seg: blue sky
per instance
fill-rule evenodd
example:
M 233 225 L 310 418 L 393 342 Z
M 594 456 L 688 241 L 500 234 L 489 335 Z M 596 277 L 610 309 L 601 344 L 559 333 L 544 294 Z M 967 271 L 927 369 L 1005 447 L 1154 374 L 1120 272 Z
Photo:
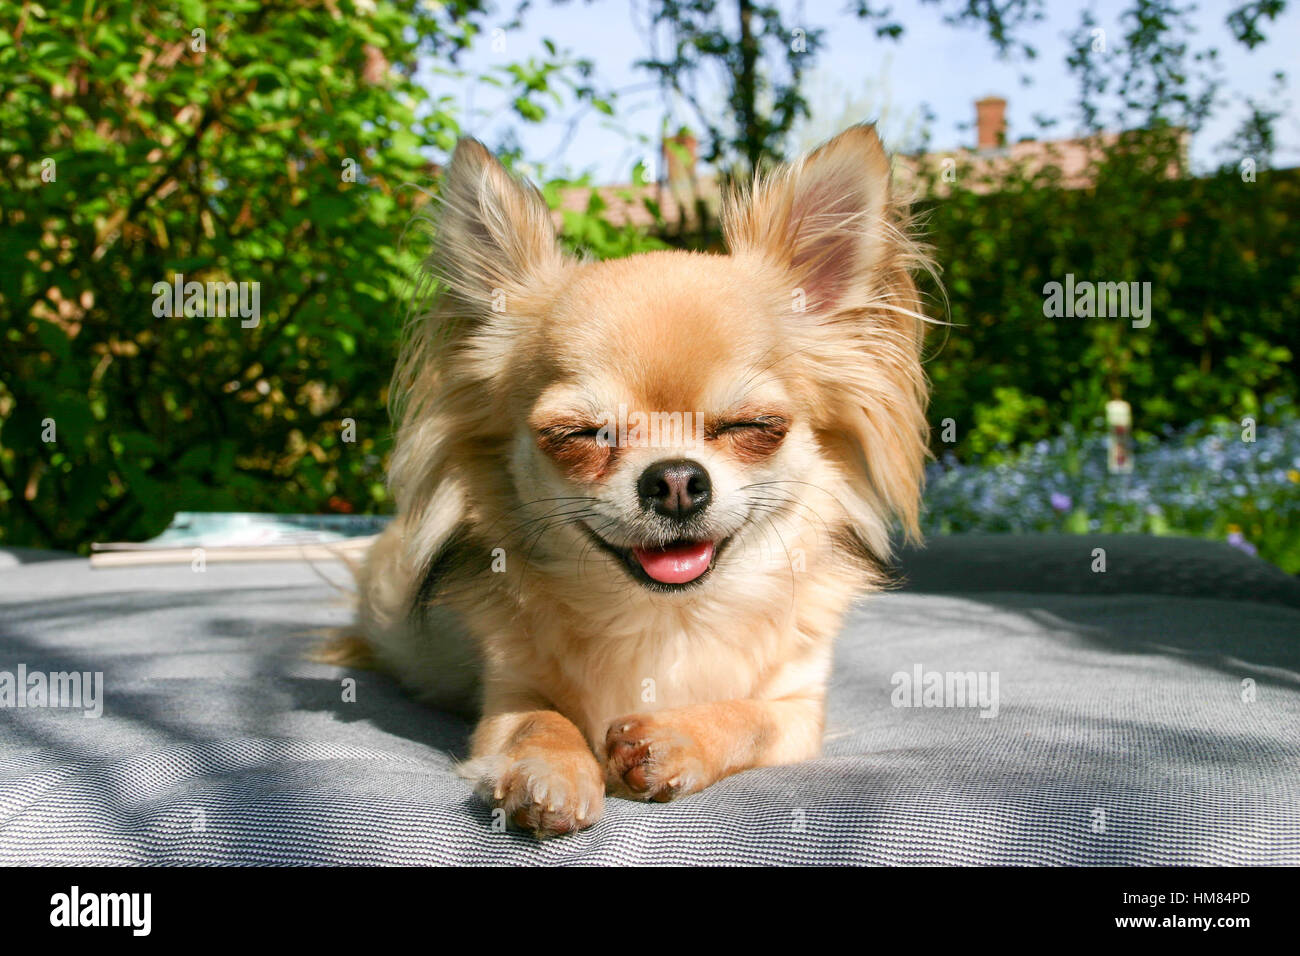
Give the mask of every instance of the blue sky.
M 1032 119 L 1037 113 L 1059 119 L 1052 137 L 1075 133 L 1080 123 L 1072 108 L 1077 88 L 1065 65 L 1068 34 L 1078 25 L 1080 12 L 1087 6 L 1107 33 L 1108 50 L 1119 48 L 1124 0 L 1097 0 L 1089 5 L 1046 2 L 1047 17 L 1022 34 L 1040 54 L 1035 61 L 999 61 L 992 44 L 977 30 L 944 25 L 938 8 L 904 0 L 893 5 L 907 32 L 899 42 L 876 39 L 870 28 L 845 12 L 845 1 L 782 3 L 792 27 L 804 21 L 826 29 L 806 90 L 814 112 L 810 124 L 795 136 L 795 146 L 808 145 L 852 121 L 878 119 L 887 144 L 900 149 L 915 143 L 926 106 L 935 115 L 928 128 L 933 149 L 971 145 L 975 98 L 993 93 L 1008 98 L 1009 137 L 1040 134 Z M 459 82 L 422 71 L 423 82 L 435 93 L 452 95 L 469 115 L 466 130 L 494 146 L 513 128 L 528 160 L 545 165 L 548 171 L 591 172 L 597 182 L 626 182 L 632 165 L 641 158 L 656 172 L 658 135 L 667 114 L 673 128 L 684 121 L 698 127 L 687 107 L 665 103 L 647 74 L 632 65 L 649 50 L 644 1 L 604 0 L 558 4 L 537 0 L 520 31 L 508 32 L 495 46 L 486 33 L 463 65 L 479 70 L 543 53 L 542 38 L 595 62 L 597 86 L 626 90 L 613 121 L 592 111 L 580 117 L 571 130 L 572 108 L 558 109 L 542 124 L 524 124 L 504 110 L 501 94 L 489 85 Z M 1300 4 L 1295 4 L 1264 30 L 1270 40 L 1251 54 L 1233 41 L 1223 21 L 1236 2 L 1206 0 L 1191 17 L 1199 32 L 1194 45 L 1220 48 L 1224 106 L 1191 145 L 1194 166 L 1204 169 L 1222 158 L 1215 148 L 1229 137 L 1246 112 L 1241 96 L 1249 94 L 1279 107 L 1277 166 L 1300 165 L 1300 116 L 1290 84 L 1280 99 L 1273 94 L 1273 73 L 1294 67 L 1300 47 Z M 721 105 L 722 86 L 715 82 L 703 94 Z M 512 2 L 487 22 L 489 29 L 504 21 Z

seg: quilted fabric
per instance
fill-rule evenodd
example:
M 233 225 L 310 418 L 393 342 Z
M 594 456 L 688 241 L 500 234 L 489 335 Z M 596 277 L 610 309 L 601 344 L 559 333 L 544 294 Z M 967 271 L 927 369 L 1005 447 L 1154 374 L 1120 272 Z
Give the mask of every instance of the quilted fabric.
M 802 765 L 741 773 L 700 794 L 660 806 L 610 799 L 600 824 L 575 836 L 539 843 L 517 832 L 500 832 L 454 770 L 470 726 L 412 701 L 386 676 L 313 664 L 300 656 L 314 628 L 347 622 L 350 611 L 343 568 L 287 563 L 97 570 L 66 556 L 13 552 L 0 572 L 0 672 L 103 672 L 103 716 L 70 709 L 0 707 L 0 864 L 686 864 L 1300 864 L 1300 582 L 1221 544 L 1137 538 L 958 538 L 941 539 L 903 561 L 908 586 L 863 602 L 838 643 L 823 757 Z M 911 683 L 917 674 L 970 675 L 998 686 L 996 716 L 982 717 L 980 706 L 928 706 Z M 1107 572 L 1091 572 L 1093 548 L 1106 548 Z M 355 702 L 345 701 L 344 678 L 355 678 Z

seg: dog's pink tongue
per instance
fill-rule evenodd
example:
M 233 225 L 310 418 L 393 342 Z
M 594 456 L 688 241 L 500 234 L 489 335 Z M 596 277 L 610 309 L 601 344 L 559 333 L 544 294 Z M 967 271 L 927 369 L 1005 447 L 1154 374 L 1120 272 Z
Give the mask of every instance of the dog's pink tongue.
M 697 578 L 706 571 L 713 557 L 714 545 L 709 540 L 653 549 L 634 548 L 634 554 L 646 574 L 656 581 L 672 584 L 687 583 Z

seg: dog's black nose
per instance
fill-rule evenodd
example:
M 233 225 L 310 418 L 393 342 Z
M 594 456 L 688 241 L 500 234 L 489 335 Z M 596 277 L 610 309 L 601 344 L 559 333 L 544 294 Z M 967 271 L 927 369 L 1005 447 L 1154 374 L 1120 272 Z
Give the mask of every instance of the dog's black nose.
M 698 463 L 687 460 L 671 460 L 656 463 L 645 470 L 638 480 L 637 489 L 642 506 L 664 516 L 677 519 L 685 519 L 704 509 L 711 497 L 711 484 L 707 471 Z

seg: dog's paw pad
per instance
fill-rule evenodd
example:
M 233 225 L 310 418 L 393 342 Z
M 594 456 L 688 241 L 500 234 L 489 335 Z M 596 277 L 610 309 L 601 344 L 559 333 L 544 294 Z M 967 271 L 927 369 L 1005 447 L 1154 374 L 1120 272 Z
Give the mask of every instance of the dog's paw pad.
M 634 799 L 667 801 L 702 788 L 705 781 L 704 767 L 699 745 L 688 734 L 656 721 L 651 716 L 630 716 L 614 721 L 607 730 L 605 775 L 608 792 Z

